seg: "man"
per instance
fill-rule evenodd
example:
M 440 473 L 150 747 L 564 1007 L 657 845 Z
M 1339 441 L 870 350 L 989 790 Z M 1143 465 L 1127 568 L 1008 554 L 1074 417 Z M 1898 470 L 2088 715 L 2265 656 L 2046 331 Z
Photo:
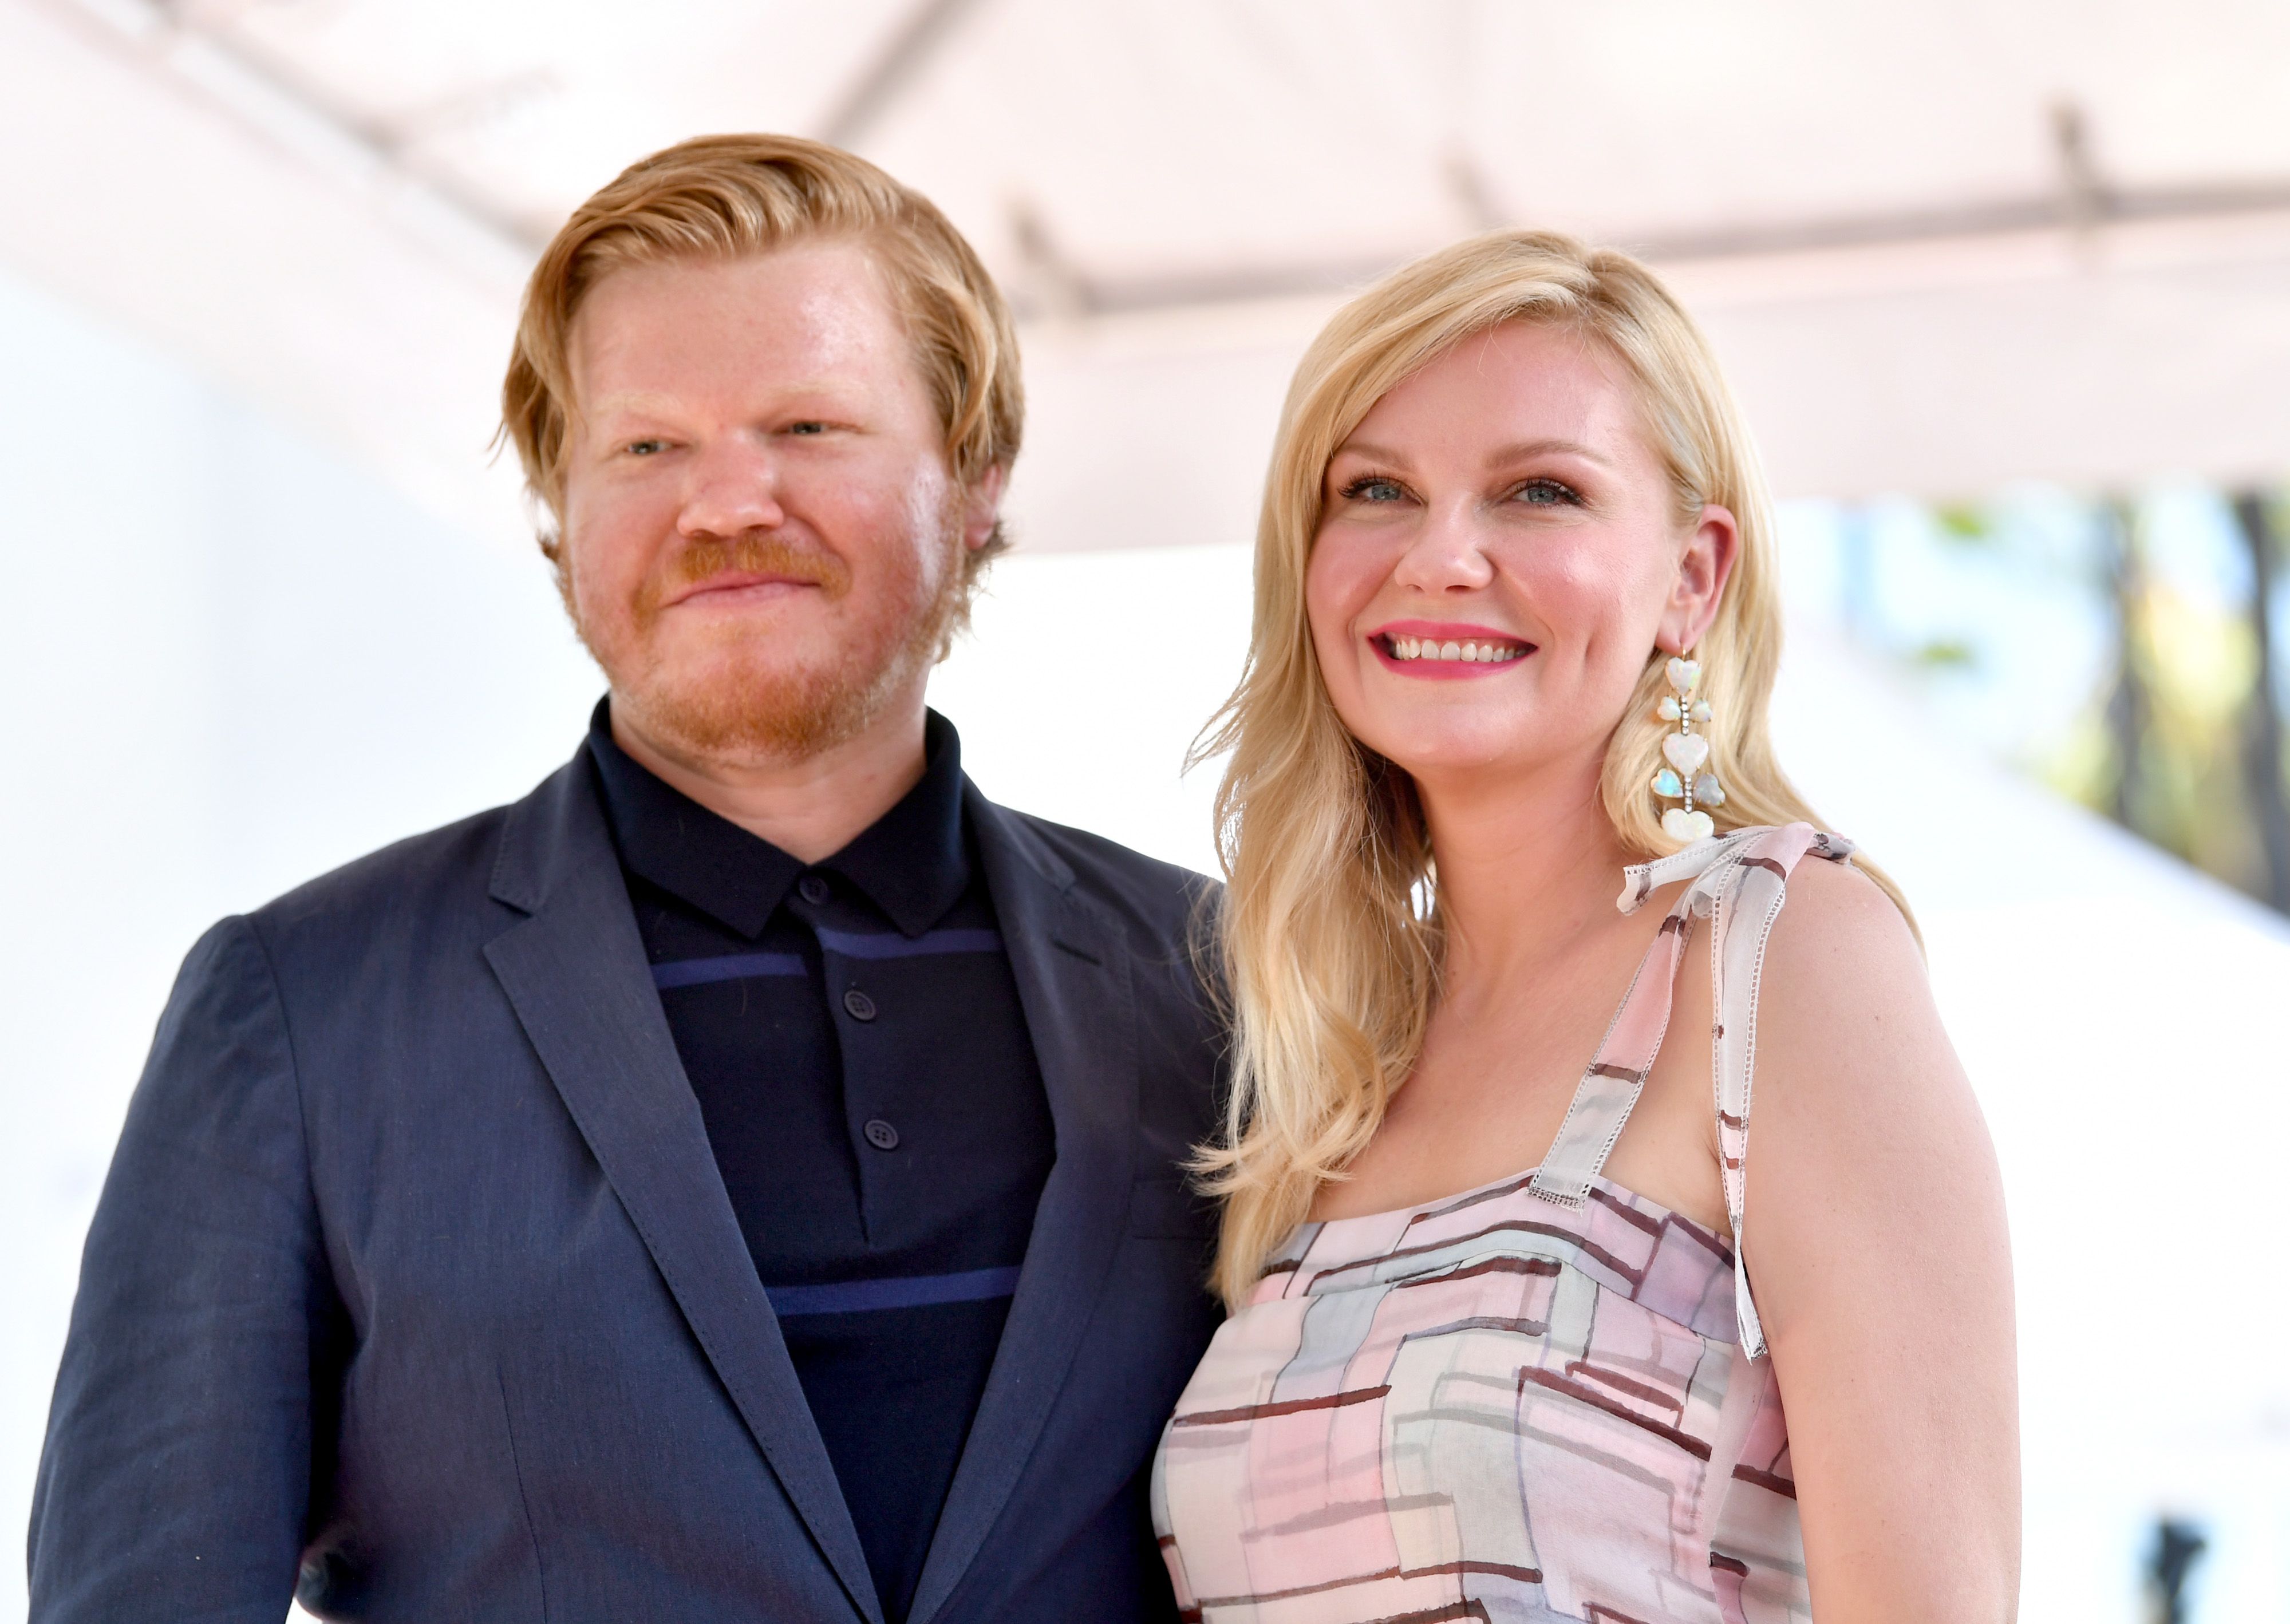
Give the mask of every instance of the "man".
M 388 849 L 212 931 L 192 953 L 160 1028 L 92 1229 L 30 1531 L 35 1620 L 278 1620 L 291 1593 L 320 1616 L 380 1620 L 1122 1620 L 1173 1616 L 1143 1506 L 1149 1452 L 1216 1318 L 1202 1286 L 1209 1220 L 1186 1194 L 1182 1157 L 1211 1128 L 1217 1029 L 1187 945 L 1201 882 L 1100 840 L 996 808 L 963 779 L 954 729 L 925 708 L 925 686 L 989 556 L 1022 415 L 1013 327 L 990 279 L 938 211 L 858 158 L 794 139 L 727 136 L 688 142 L 636 165 L 574 214 L 534 271 L 505 389 L 506 426 L 553 525 L 543 548 L 610 689 L 581 754 L 523 802 Z

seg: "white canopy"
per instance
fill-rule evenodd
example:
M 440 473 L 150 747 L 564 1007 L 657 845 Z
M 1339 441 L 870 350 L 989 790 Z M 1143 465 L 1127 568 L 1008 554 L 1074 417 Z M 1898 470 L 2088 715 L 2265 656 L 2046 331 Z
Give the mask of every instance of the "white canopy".
M 2290 11 L 2262 0 L 2190 0 L 2176 6 L 1950 0 L 1889 10 L 1787 0 L 1565 7 L 1549 0 L 1164 0 L 1149 7 L 1036 0 L 662 0 L 637 8 L 516 0 L 0 0 L 0 144 L 12 160 L 0 258 L 127 322 L 363 459 L 432 509 L 484 533 L 521 538 L 512 476 L 484 455 L 517 285 L 532 251 L 572 204 L 640 153 L 699 131 L 765 127 L 818 132 L 869 154 L 945 204 L 1029 312 L 1036 430 L 1014 499 L 1030 543 L 1045 548 L 1238 536 L 1250 521 L 1248 491 L 1226 491 L 1182 537 L 1127 528 L 1105 495 L 1141 466 L 1181 477 L 1211 436 L 1260 445 L 1294 352 L 1343 290 L 1414 252 L 1498 221 L 1545 222 L 1643 249 L 1674 276 L 1726 356 L 1784 494 L 1974 493 L 2022 476 L 2115 485 L 2165 475 L 2266 478 L 2290 465 Z

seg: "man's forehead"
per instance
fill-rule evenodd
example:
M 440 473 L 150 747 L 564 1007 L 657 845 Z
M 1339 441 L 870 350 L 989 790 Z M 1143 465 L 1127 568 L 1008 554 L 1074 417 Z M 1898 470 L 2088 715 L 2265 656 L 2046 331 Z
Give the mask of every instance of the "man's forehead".
M 859 239 L 806 237 L 764 250 L 737 254 L 651 254 L 613 266 L 588 284 L 573 313 L 571 326 L 574 340 L 598 322 L 629 313 L 717 312 L 733 315 L 750 309 L 782 317 L 797 306 L 867 313 L 896 321 L 897 310 L 889 278 L 875 252 Z
M 890 366 L 911 366 L 915 348 L 867 252 L 847 243 L 822 243 L 736 259 L 689 259 L 621 268 L 590 291 L 568 333 L 570 372 L 593 398 L 593 411 L 665 403 L 704 380 L 770 388 L 773 393 L 844 392 Z

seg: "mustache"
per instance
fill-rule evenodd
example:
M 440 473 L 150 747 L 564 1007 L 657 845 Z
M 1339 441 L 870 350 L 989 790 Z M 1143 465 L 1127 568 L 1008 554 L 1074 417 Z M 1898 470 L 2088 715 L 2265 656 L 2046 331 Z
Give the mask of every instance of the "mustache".
M 673 589 L 697 586 L 723 572 L 747 572 L 775 575 L 819 586 L 830 598 L 839 598 L 850 589 L 851 573 L 848 564 L 829 551 L 798 546 L 772 532 L 752 532 L 732 537 L 703 536 L 693 539 L 672 559 L 651 597 L 656 605 Z

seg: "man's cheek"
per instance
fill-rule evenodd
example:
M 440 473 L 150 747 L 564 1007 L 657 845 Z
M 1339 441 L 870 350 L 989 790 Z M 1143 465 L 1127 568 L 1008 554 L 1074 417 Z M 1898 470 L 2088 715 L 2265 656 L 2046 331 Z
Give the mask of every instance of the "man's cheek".
M 573 613 L 578 622 L 593 639 L 601 636 L 617 643 L 625 627 L 642 624 L 651 618 L 640 594 L 619 583 L 601 565 L 594 553 L 586 549 L 573 553 L 568 572 Z

